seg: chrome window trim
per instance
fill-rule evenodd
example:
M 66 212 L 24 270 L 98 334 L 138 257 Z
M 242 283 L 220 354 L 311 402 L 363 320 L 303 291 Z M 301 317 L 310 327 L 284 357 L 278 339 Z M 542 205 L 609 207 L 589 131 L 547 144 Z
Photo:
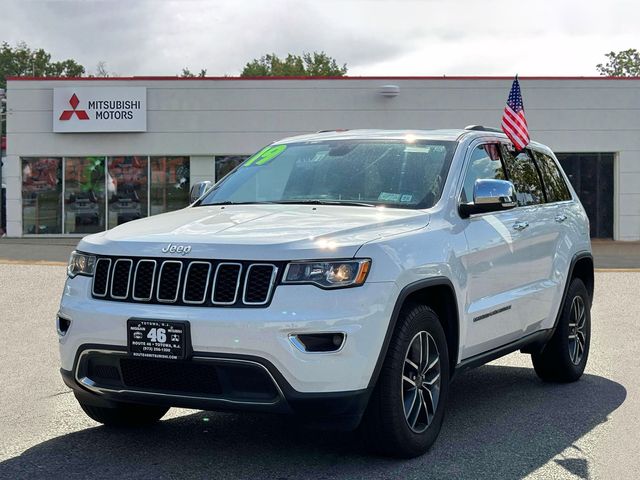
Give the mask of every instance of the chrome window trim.
M 153 296 L 154 287 L 155 283 L 155 275 L 157 267 L 157 261 L 153 259 L 140 259 L 136 265 L 134 276 L 132 294 L 132 299 L 138 301 L 150 301 Z M 136 282 L 139 265 L 144 262 L 151 262 L 154 264 L 153 271 L 151 275 L 151 286 L 149 296 L 148 298 L 141 297 L 137 297 L 135 294 Z
M 112 262 L 110 258 L 97 258 L 96 264 L 93 277 L 92 286 L 92 295 L 96 297 L 105 298 L 108 294 L 110 290 L 111 265 Z M 95 278 L 96 280 L 95 272 L 97 271 L 98 265 L 100 261 L 104 261 L 108 262 L 107 276 L 104 294 L 99 294 L 95 292 Z
M 129 290 L 131 282 L 131 275 L 133 267 L 133 260 L 129 258 L 121 258 L 114 261 L 113 268 L 111 272 L 111 283 L 109 291 L 110 297 L 116 299 L 122 300 L 127 298 L 129 294 Z M 114 295 L 113 291 L 114 275 L 116 269 L 119 262 L 127 262 L 130 264 L 129 269 L 127 280 L 127 284 L 126 293 L 124 296 L 118 296 Z
M 196 356 L 192 357 L 195 360 L 206 362 L 231 363 L 257 366 L 265 371 L 273 383 L 276 388 L 278 396 L 275 401 L 271 402 L 247 401 L 233 400 L 225 398 L 161 393 L 151 392 L 142 390 L 120 389 L 101 387 L 86 375 L 86 372 L 80 372 L 81 367 L 85 367 L 85 362 L 82 361 L 84 357 L 90 354 L 95 353 L 125 357 L 129 357 L 127 353 L 123 351 L 110 350 L 104 349 L 87 349 L 82 352 L 78 358 L 74 375 L 76 381 L 85 388 L 98 394 L 110 393 L 121 394 L 130 394 L 182 399 L 195 399 L 199 400 L 206 399 L 233 404 L 254 405 L 276 405 L 285 399 L 284 393 L 270 371 L 262 364 L 251 360 Z
M 210 280 L 211 267 L 211 263 L 203 261 L 199 261 L 195 260 L 190 262 L 186 270 L 182 298 L 183 303 L 190 304 L 203 304 L 206 300 L 208 287 Z M 207 265 L 208 268 L 206 276 L 206 282 L 204 290 L 201 301 L 186 300 L 187 286 L 189 277 L 190 269 L 195 264 L 200 264 Z
M 159 271 L 158 282 L 156 289 L 156 298 L 158 302 L 163 303 L 175 303 L 178 298 L 182 279 L 182 275 L 183 263 L 179 261 L 175 260 L 167 260 L 163 261 Z M 170 263 L 176 263 L 180 265 L 180 269 L 178 275 L 178 279 L 175 294 L 172 300 L 170 299 L 162 299 L 160 296 L 160 291 L 162 275 L 164 267 Z
M 277 274 L 278 269 L 276 265 L 268 263 L 253 263 L 248 267 L 245 275 L 245 279 L 244 283 L 242 300 L 245 305 L 264 305 L 268 303 L 271 297 L 272 292 Z M 250 302 L 246 301 L 246 295 L 247 287 L 249 280 L 249 276 L 252 268 L 258 266 L 268 266 L 272 268 L 272 273 L 265 301 L 261 302 Z
M 242 277 L 243 267 L 242 263 L 232 262 L 222 262 L 217 265 L 216 270 L 214 276 L 211 296 L 211 300 L 212 304 L 217 305 L 232 305 L 236 303 L 238 298 L 238 293 Z M 236 281 L 236 286 L 233 301 L 229 302 L 215 302 L 215 294 L 218 274 L 221 266 L 225 266 L 227 265 L 238 266 L 239 268 Z

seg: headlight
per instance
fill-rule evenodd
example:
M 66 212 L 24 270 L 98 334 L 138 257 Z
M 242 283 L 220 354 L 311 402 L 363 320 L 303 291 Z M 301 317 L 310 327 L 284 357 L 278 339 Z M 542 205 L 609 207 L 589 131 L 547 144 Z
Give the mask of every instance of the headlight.
M 67 272 L 69 277 L 73 278 L 77 275 L 93 276 L 97 257 L 73 251 L 70 257 Z
M 283 282 L 285 284 L 314 284 L 326 288 L 334 288 L 354 286 L 358 286 L 363 284 L 370 269 L 371 263 L 370 259 L 335 261 L 292 262 L 288 265 L 285 272 Z

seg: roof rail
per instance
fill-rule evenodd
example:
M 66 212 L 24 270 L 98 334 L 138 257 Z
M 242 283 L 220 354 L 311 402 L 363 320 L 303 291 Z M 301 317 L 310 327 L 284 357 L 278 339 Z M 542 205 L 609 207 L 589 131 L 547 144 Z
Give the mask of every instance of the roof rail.
M 465 130 L 480 131 L 494 132 L 499 133 L 503 133 L 502 130 L 490 127 L 486 127 L 481 125 L 469 125 L 464 128 Z
M 350 130 L 345 128 L 344 128 L 340 128 L 338 129 L 334 129 L 320 130 L 315 133 L 320 133 L 337 132 L 342 132 Z

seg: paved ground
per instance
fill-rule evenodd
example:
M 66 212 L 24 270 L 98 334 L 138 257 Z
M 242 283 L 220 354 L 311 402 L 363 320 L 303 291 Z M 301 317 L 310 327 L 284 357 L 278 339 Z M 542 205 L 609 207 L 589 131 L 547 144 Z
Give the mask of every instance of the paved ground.
M 453 385 L 449 408 L 440 438 L 428 455 L 407 462 L 367 456 L 356 435 L 309 431 L 292 425 L 288 419 L 263 415 L 220 414 L 174 409 L 160 424 L 147 430 L 115 431 L 102 427 L 85 417 L 58 375 L 57 342 L 53 319 L 64 280 L 64 268 L 57 266 L 1 265 L 0 271 L 0 478 L 15 479 L 54 478 L 185 478 L 254 479 L 333 478 L 480 479 L 553 478 L 638 479 L 640 434 L 640 345 L 635 338 L 640 300 L 640 273 L 598 273 L 596 299 L 593 309 L 593 344 L 587 372 L 581 381 L 568 385 L 546 385 L 537 380 L 526 355 L 514 354 L 458 377 Z
M 22 239 L 0 238 L 0 262 L 24 262 L 37 262 L 41 264 L 67 262 L 69 255 L 78 243 L 79 238 L 30 238 Z M 617 242 L 606 240 L 594 240 L 592 244 L 595 264 L 596 268 L 623 269 L 640 268 L 640 242 Z

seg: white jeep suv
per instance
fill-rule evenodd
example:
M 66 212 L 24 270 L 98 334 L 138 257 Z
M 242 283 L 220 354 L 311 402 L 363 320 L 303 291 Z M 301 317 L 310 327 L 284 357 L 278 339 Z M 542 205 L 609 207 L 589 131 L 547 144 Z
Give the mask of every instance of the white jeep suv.
M 213 410 L 267 411 L 293 414 L 305 422 L 324 427 L 363 430 L 366 441 L 378 452 L 403 457 L 421 455 L 434 443 L 442 424 L 451 379 L 455 372 L 480 365 L 514 351 L 531 354 L 536 374 L 545 381 L 570 382 L 582 376 L 589 352 L 591 303 L 594 281 L 587 215 L 550 149 L 536 142 L 518 153 L 501 132 L 477 126 L 461 130 L 409 131 L 331 131 L 285 139 L 264 148 L 213 186 L 197 183 L 191 192 L 195 202 L 186 209 L 139 220 L 82 239 L 71 258 L 58 316 L 62 376 L 89 417 L 107 425 L 140 425 L 157 421 L 173 406 Z

